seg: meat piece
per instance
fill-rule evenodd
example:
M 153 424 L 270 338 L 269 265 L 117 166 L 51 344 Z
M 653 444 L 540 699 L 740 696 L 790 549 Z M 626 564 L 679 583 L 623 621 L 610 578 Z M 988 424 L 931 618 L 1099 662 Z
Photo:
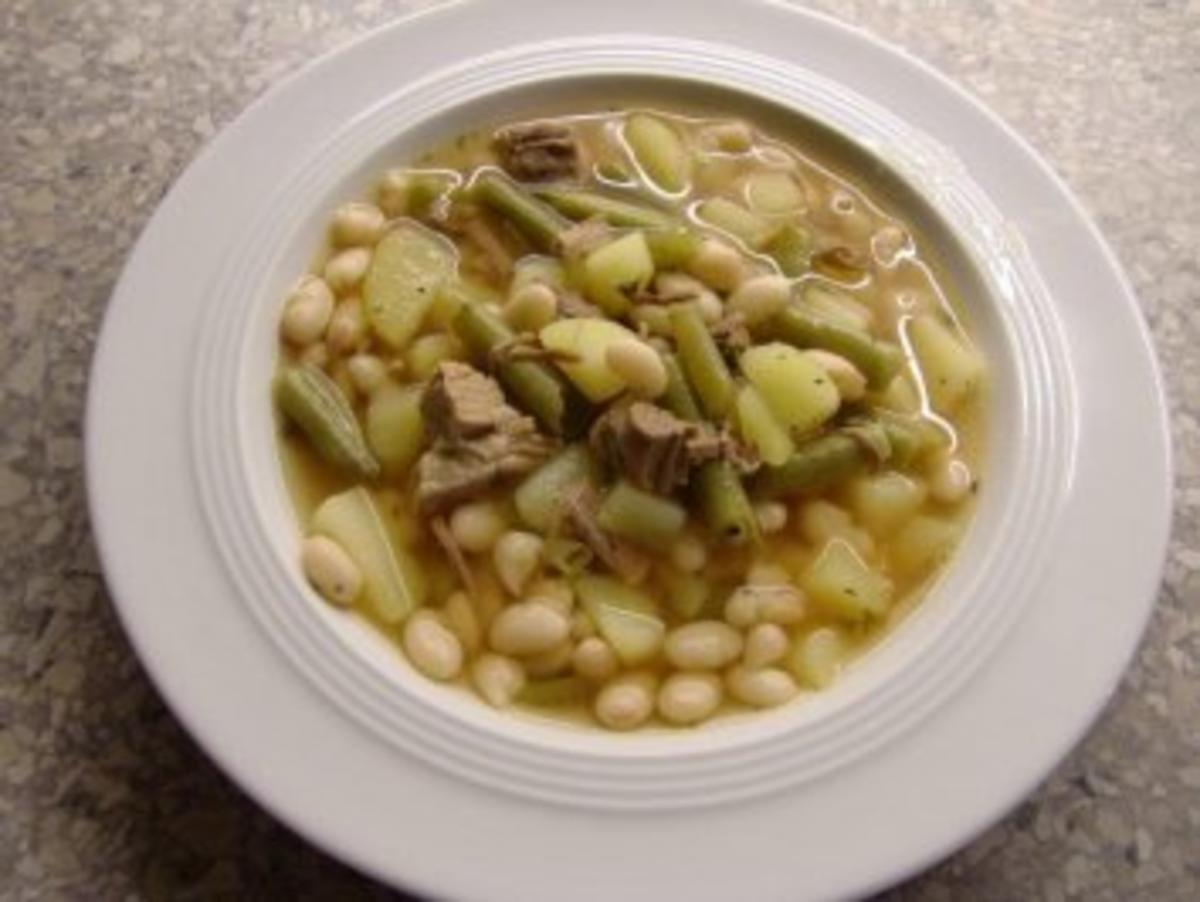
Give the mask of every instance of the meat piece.
M 421 409 L 427 429 L 436 436 L 456 440 L 479 436 L 496 428 L 502 419 L 520 415 L 507 404 L 500 386 L 495 380 L 464 363 L 449 360 L 440 364 L 437 372 L 425 390 L 421 400 Z
M 477 588 L 474 575 L 467 562 L 464 554 L 454 537 L 444 516 L 438 515 L 430 521 L 431 530 L 435 538 L 443 550 L 457 574 L 462 585 L 469 595 L 475 596 Z
M 573 488 L 564 499 L 564 506 L 569 521 L 581 540 L 589 547 L 598 559 L 622 580 L 632 585 L 640 584 L 649 573 L 652 562 L 649 557 L 626 543 L 604 531 L 595 518 L 598 502 L 594 489 L 585 484 Z
M 735 360 L 739 354 L 750 346 L 751 338 L 744 316 L 739 313 L 734 312 L 725 315 L 715 323 L 710 326 L 710 333 L 722 354 L 728 359 Z
M 421 407 L 427 430 L 434 436 L 433 445 L 418 460 L 416 496 L 418 509 L 425 515 L 440 513 L 482 493 L 501 480 L 531 472 L 555 450 L 555 442 L 538 431 L 533 420 L 508 405 L 498 382 L 466 364 L 452 361 L 442 363 L 422 396 Z
M 580 151 L 572 129 L 560 123 L 548 122 L 535 122 L 510 126 L 497 132 L 494 140 L 503 168 L 520 181 L 542 181 L 574 178 L 578 175 Z
M 589 438 L 596 456 L 640 488 L 664 495 L 687 483 L 691 470 L 705 462 L 723 457 L 744 465 L 753 455 L 726 432 L 717 432 L 709 424 L 688 422 L 659 407 L 643 401 L 613 405 L 593 425 Z

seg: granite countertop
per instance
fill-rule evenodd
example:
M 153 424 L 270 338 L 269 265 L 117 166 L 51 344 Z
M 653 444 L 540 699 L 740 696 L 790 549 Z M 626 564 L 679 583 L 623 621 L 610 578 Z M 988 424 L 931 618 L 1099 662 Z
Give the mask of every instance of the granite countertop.
M 199 4 L 110 0 L 81 3 L 10 0 L 0 10 L 0 528 L 0 895 L 3 899 L 238 898 L 371 898 L 390 894 L 311 848 L 262 812 L 216 771 L 166 711 L 133 657 L 115 619 L 101 579 L 84 503 L 80 429 L 87 369 L 102 314 L 127 252 L 165 190 L 207 139 L 271 84 L 318 54 L 421 3 L 220 0 Z M 823 0 L 812 5 L 885 38 L 932 63 L 987 102 L 1030 140 L 1081 197 L 1125 264 L 1155 335 L 1170 390 L 1177 469 L 1175 528 L 1157 609 L 1136 662 L 1094 730 L 1030 799 L 968 848 L 885 897 L 900 899 L 1200 899 L 1200 354 L 1200 261 L 1200 5 L 1195 1 L 887 0 Z

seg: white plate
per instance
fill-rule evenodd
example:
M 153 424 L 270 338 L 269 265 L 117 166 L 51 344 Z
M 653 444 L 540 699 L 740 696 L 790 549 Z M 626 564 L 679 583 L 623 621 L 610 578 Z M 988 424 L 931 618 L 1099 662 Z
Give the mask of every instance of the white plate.
M 864 893 L 928 865 L 983 829 L 1026 794 L 1080 736 L 1114 688 L 1147 619 L 1165 546 L 1170 505 L 1166 411 L 1151 349 L 1132 294 L 1094 228 L 1044 165 L 1005 127 L 930 70 L 839 24 L 777 5 L 727 1 L 696 17 L 685 4 L 608 0 L 598 8 L 550 2 L 453 5 L 395 25 L 331 55 L 274 90 L 226 130 L 180 179 L 141 238 L 112 301 L 98 350 L 89 400 L 87 450 L 92 514 L 108 580 L 128 633 L 169 704 L 212 756 L 262 804 L 313 841 L 382 879 L 434 895 L 478 899 L 824 897 Z M 995 410 L 991 493 L 955 569 L 900 634 L 819 703 L 689 738 L 651 737 L 637 744 L 510 722 L 411 678 L 370 635 L 319 606 L 286 566 L 294 536 L 270 456 L 264 404 L 274 300 L 315 242 L 321 212 L 387 159 L 451 126 L 436 113 L 449 99 L 483 117 L 522 102 L 521 88 L 480 102 L 493 89 L 579 68 L 607 73 L 609 86 L 669 72 L 767 92 L 864 140 L 934 200 L 985 263 L 990 301 L 974 300 L 994 364 L 1005 373 Z

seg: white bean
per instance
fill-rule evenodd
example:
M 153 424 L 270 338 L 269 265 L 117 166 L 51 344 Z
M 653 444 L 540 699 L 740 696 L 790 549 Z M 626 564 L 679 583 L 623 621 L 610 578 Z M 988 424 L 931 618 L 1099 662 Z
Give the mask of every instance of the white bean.
M 524 666 L 528 675 L 536 679 L 541 679 L 558 676 L 572 665 L 574 648 L 573 643 L 568 639 L 552 649 L 537 655 L 529 656 L 523 659 Z
M 429 611 L 418 611 L 409 617 L 404 629 L 402 643 L 405 651 L 414 667 L 429 678 L 442 681 L 451 680 L 460 673 L 463 665 L 463 650 L 459 639 Z
M 454 540 L 465 552 L 478 554 L 489 551 L 506 529 L 506 521 L 498 505 L 491 501 L 477 501 L 463 504 L 453 510 L 449 518 L 449 529 Z
M 363 247 L 353 247 L 337 253 L 326 262 L 323 272 L 326 282 L 335 293 L 342 295 L 349 293 L 362 281 L 371 263 L 372 253 L 370 249 Z
M 535 601 L 512 604 L 502 609 L 492 622 L 489 632 L 489 644 L 497 652 L 518 657 L 532 656 L 551 650 L 567 639 L 570 631 L 569 619 L 556 610 Z
M 928 471 L 928 484 L 931 497 L 942 504 L 953 505 L 962 501 L 971 490 L 973 479 L 972 472 L 966 463 L 951 455 L 942 454 L 936 457 Z
M 478 692 L 488 703 L 497 708 L 507 708 L 526 682 L 526 676 L 520 663 L 511 658 L 491 653 L 485 653 L 478 658 L 471 667 L 471 678 Z
M 578 641 L 581 641 L 597 635 L 597 630 L 594 622 L 589 614 L 581 608 L 572 612 L 571 617 L 571 626 L 570 633 L 572 638 Z
M 363 202 L 351 202 L 343 205 L 334 212 L 331 230 L 334 242 L 344 246 L 373 246 L 382 235 L 386 224 L 386 217 L 383 211 L 375 205 Z
M 730 309 L 741 314 L 749 325 L 761 323 L 773 317 L 785 307 L 790 299 L 792 290 L 792 282 L 788 278 L 778 275 L 763 275 L 747 279 L 737 286 L 731 295 L 728 302 Z
M 401 216 L 407 211 L 410 185 L 410 178 L 407 172 L 401 169 L 394 169 L 386 171 L 376 187 L 376 200 L 379 206 L 387 216 L 395 218 Z
M 473 654 L 480 648 L 482 641 L 482 629 L 474 605 L 466 593 L 459 591 L 451 594 L 446 600 L 443 610 L 447 626 L 458 638 L 467 652 Z
M 789 645 L 788 634 L 776 623 L 763 622 L 756 625 L 747 634 L 743 656 L 743 663 L 746 668 L 754 670 L 774 664 L 783 659 L 787 652 Z
M 726 673 L 726 686 L 730 694 L 737 700 L 754 707 L 763 708 L 776 707 L 790 701 L 798 692 L 796 684 L 790 673 L 777 668 L 768 668 L 753 670 L 738 665 Z
M 324 342 L 309 345 L 304 350 L 299 357 L 300 362 L 306 364 L 318 367 L 324 369 L 329 365 L 330 358 L 328 349 Z
M 712 141 L 719 150 L 728 153 L 742 153 L 748 151 L 753 145 L 753 134 L 750 128 L 746 123 L 734 120 L 715 124 L 707 127 L 703 132 L 704 137 Z
M 740 629 L 747 629 L 760 622 L 768 622 L 786 626 L 802 621 L 806 613 L 806 600 L 804 594 L 795 586 L 789 583 L 747 584 L 736 588 L 727 599 L 724 609 L 724 618 L 727 623 Z
M 522 286 L 512 293 L 502 311 L 505 320 L 518 331 L 537 331 L 554 320 L 557 312 L 557 295 L 551 287 L 541 282 L 531 282 Z
M 866 395 L 867 380 L 863 373 L 850 361 L 839 355 L 819 349 L 811 349 L 804 352 L 805 356 L 825 370 L 837 389 L 843 402 L 852 402 L 860 400 Z
M 358 566 L 338 543 L 324 536 L 313 536 L 304 540 L 301 547 L 301 563 L 303 571 L 310 582 L 324 598 L 337 605 L 349 605 L 358 597 L 363 585 L 363 577 Z
M 335 355 L 343 355 L 352 353 L 357 350 L 366 337 L 366 327 L 361 302 L 356 296 L 341 301 L 333 313 L 326 335 L 326 344 L 330 352 Z
M 708 238 L 703 241 L 688 263 L 688 271 L 714 289 L 725 292 L 732 291 L 744 276 L 744 262 L 741 255 L 736 249 L 717 239 Z
M 741 654 L 743 643 L 742 635 L 725 622 L 710 620 L 691 623 L 672 630 L 665 639 L 664 654 L 672 665 L 682 670 L 712 670 L 721 668 L 732 662 Z
M 630 338 L 616 340 L 606 349 L 605 362 L 608 368 L 629 387 L 632 392 L 639 397 L 649 399 L 656 398 L 664 392 L 667 386 L 668 374 L 661 357 L 651 346 L 638 339 Z
M 671 562 L 676 568 L 687 573 L 699 572 L 706 565 L 708 557 L 707 549 L 702 539 L 691 533 L 685 533 L 675 540 L 670 550 Z
M 535 600 L 556 610 L 565 616 L 572 617 L 575 601 L 574 593 L 569 583 L 561 579 L 544 577 L 533 581 L 525 593 L 527 600 Z
M 351 381 L 358 392 L 365 396 L 369 396 L 386 382 L 388 378 L 388 371 L 387 364 L 380 358 L 372 354 L 360 353 L 351 356 L 347 362 L 347 370 Z
M 326 282 L 317 276 L 307 275 L 299 280 L 289 293 L 280 322 L 281 335 L 289 342 L 298 347 L 308 346 L 320 339 L 328 326 L 334 307 L 333 294 Z
M 534 533 L 514 530 L 505 533 L 498 539 L 493 549 L 493 565 L 502 584 L 514 596 L 520 595 L 539 567 L 544 546 L 544 540 Z
M 754 510 L 761 532 L 766 535 L 774 534 L 783 530 L 787 523 L 788 517 L 788 508 L 780 501 L 765 501 L 754 504 Z
M 572 664 L 575 672 L 586 679 L 596 682 L 603 682 L 614 676 L 619 666 L 615 653 L 610 645 L 603 639 L 595 636 L 584 639 L 575 647 L 572 656 Z
M 597 695 L 594 705 L 594 711 L 598 720 L 605 726 L 615 730 L 631 730 L 643 724 L 653 714 L 654 700 L 651 682 L 633 675 L 621 677 L 607 684 Z
M 746 576 L 746 584 L 754 586 L 769 586 L 788 585 L 791 581 L 789 573 L 782 565 L 769 562 L 757 562 L 748 569 Z
M 677 725 L 692 725 L 707 719 L 718 709 L 723 696 L 723 687 L 720 677 L 711 673 L 676 673 L 668 677 L 659 691 L 657 702 L 658 711 L 665 721 Z
M 704 292 L 693 301 L 704 323 L 711 325 L 721 320 L 724 315 L 724 308 L 719 298 L 713 292 Z

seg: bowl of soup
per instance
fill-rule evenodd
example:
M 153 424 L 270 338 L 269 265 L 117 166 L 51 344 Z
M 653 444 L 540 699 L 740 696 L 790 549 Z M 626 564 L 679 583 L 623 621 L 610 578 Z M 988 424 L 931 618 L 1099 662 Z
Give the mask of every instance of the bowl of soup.
M 955 161 L 905 125 L 827 85 L 726 56 L 719 80 L 706 57 L 615 49 L 587 59 L 547 46 L 489 65 L 487 80 L 468 67 L 407 88 L 323 140 L 260 215 L 213 282 L 195 368 L 193 436 L 201 500 L 224 560 L 263 630 L 328 699 L 398 748 L 462 777 L 526 795 L 608 808 L 672 807 L 755 794 L 839 768 L 917 722 L 956 689 L 1002 638 L 1043 565 L 1069 470 L 1072 404 L 1049 304 L 1019 246 Z

